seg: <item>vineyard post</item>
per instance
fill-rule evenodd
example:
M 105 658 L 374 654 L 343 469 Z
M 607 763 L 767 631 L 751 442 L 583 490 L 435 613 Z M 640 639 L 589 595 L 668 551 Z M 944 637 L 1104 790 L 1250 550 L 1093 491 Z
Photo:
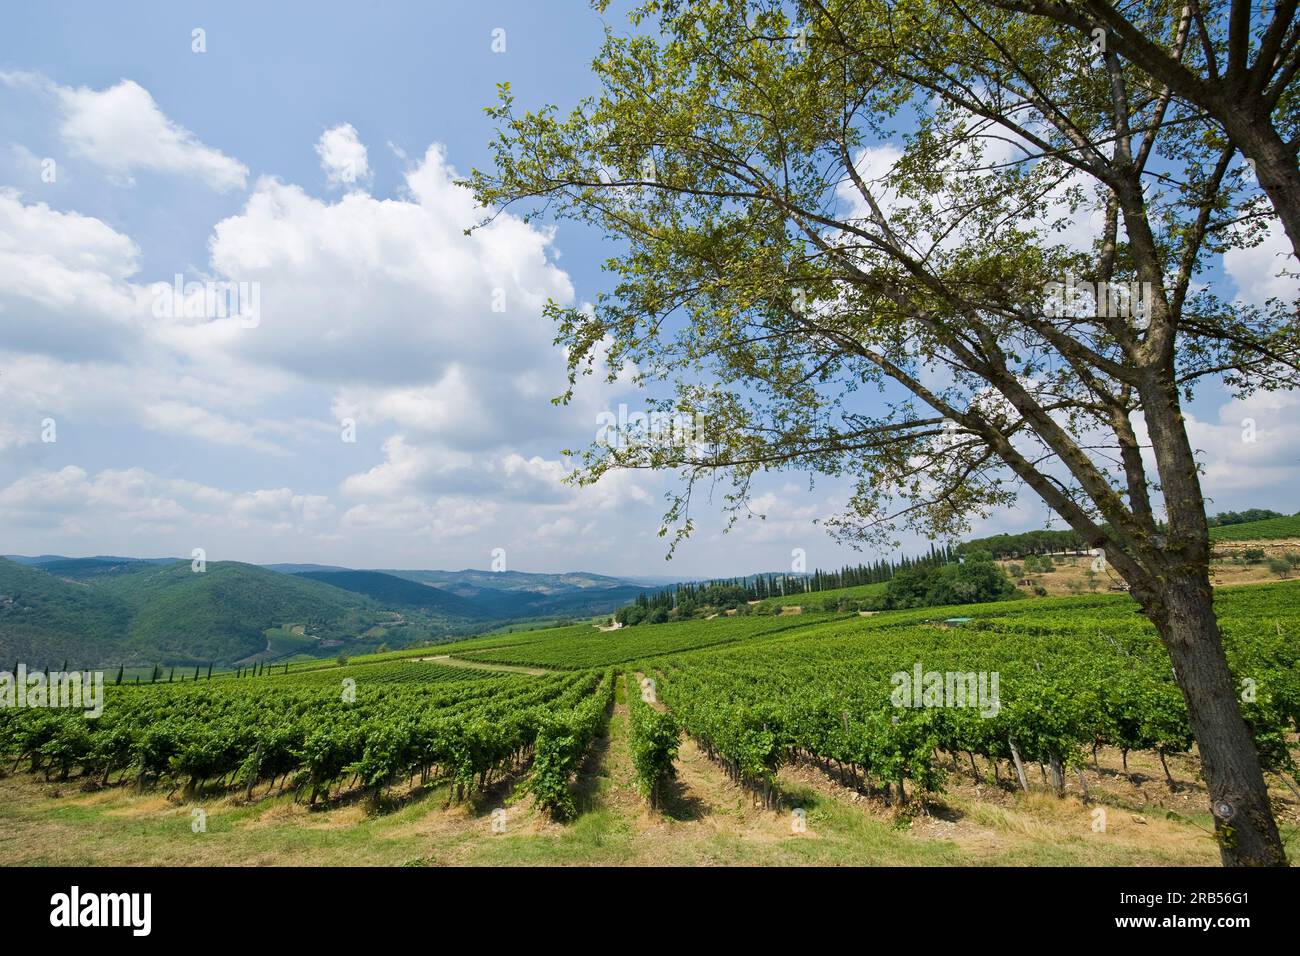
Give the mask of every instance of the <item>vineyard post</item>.
M 1028 787 L 1027 780 L 1020 753 L 1014 739 L 1008 738 L 1008 741 L 1020 784 L 1023 791 L 1028 792 Z

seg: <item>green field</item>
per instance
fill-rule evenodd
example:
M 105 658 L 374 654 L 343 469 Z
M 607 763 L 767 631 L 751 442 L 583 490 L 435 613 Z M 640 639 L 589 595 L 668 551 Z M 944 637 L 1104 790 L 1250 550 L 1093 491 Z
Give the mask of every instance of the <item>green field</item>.
M 808 627 L 823 621 L 798 617 L 720 617 L 709 620 L 695 619 L 670 624 L 644 625 L 611 631 L 601 631 L 589 625 L 538 633 L 539 639 L 492 647 L 460 644 L 448 645 L 443 651 L 469 660 L 536 666 L 559 669 L 577 669 L 612 666 L 648 657 L 750 641 L 759 637 Z
M 1233 541 L 1278 540 L 1300 538 L 1300 514 L 1291 516 L 1210 528 L 1209 534 L 1211 541 Z
M 759 603 L 771 607 L 792 606 L 796 605 L 817 608 L 823 607 L 827 602 L 852 601 L 871 602 L 883 596 L 888 588 L 887 582 L 825 590 L 765 599 Z

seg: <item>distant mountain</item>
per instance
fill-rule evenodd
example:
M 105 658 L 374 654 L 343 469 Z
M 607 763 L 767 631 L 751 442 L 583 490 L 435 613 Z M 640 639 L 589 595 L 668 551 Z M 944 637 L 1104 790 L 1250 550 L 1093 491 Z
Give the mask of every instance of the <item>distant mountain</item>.
M 505 621 L 547 617 L 589 616 L 611 612 L 647 589 L 615 578 L 585 573 L 543 574 L 466 570 L 458 572 L 432 571 L 368 571 L 312 572 L 297 575 L 368 595 L 386 607 L 418 607 L 481 621 Z M 484 586 L 480 581 L 498 586 Z
M 42 566 L 53 563 L 72 561 L 101 562 L 113 564 L 136 563 L 159 564 L 171 564 L 183 560 L 175 557 L 153 558 L 140 558 L 102 555 L 83 558 L 74 558 L 58 555 L 25 556 L 19 555 L 2 555 L 0 559 L 8 560 L 21 564 L 31 566 Z
M 348 570 L 298 572 L 295 577 L 312 580 L 351 592 L 368 596 L 386 608 L 416 608 L 441 611 L 466 617 L 480 616 L 473 603 L 450 591 L 380 572 Z
M 358 653 L 385 645 L 394 647 L 476 633 L 496 624 L 584 617 L 611 613 L 651 588 L 619 578 L 583 572 L 552 574 L 481 571 L 369 571 L 310 564 L 280 564 L 264 567 L 234 562 L 209 562 L 203 574 L 194 572 L 189 560 L 45 555 L 0 561 L 0 669 L 6 657 L 36 666 L 114 666 L 118 664 L 230 664 L 248 660 Z
M 301 574 L 311 572 L 334 572 L 355 570 L 346 567 L 304 563 L 297 564 L 293 563 L 261 565 L 269 570 L 285 574 Z
M 529 591 L 541 593 L 556 593 L 579 589 L 614 588 L 629 585 L 628 580 L 586 572 L 571 572 L 555 574 L 467 569 L 455 571 L 381 569 L 383 573 L 426 584 L 455 589 L 515 591 Z
M 699 581 L 700 578 L 685 576 L 647 575 L 638 575 L 623 579 L 628 583 L 642 586 L 660 588 L 672 585 Z
M 478 619 L 517 620 L 547 617 L 581 617 L 610 613 L 642 593 L 653 589 L 624 579 L 587 572 L 568 572 L 555 574 L 467 569 L 458 571 L 418 570 L 394 570 L 382 573 L 449 592 L 470 602 Z
M 211 562 L 203 573 L 194 573 L 188 561 L 162 565 L 142 561 L 120 572 L 90 574 L 85 581 L 70 580 L 43 569 L 0 560 L 0 660 L 19 659 L 34 665 L 57 666 L 66 658 L 76 666 L 103 666 L 160 661 L 173 664 L 230 663 L 269 652 L 272 638 L 266 631 L 287 626 L 300 627 L 303 649 L 352 640 L 390 618 L 369 598 L 320 583 L 233 562 Z
M 167 559 L 160 561 L 141 559 L 106 557 L 95 557 L 91 558 L 61 558 L 44 561 L 32 566 L 62 579 L 81 581 L 104 577 L 130 573 L 167 564 L 175 564 L 179 559 Z
M 581 571 L 558 573 L 543 573 L 465 569 L 457 571 L 408 569 L 362 569 L 314 563 L 275 563 L 255 566 L 281 574 L 296 575 L 354 571 L 387 575 L 443 589 L 472 594 L 481 590 L 514 591 L 555 594 L 578 590 L 610 589 L 628 587 L 657 587 L 694 580 L 689 577 L 655 575 L 620 577 Z M 82 579 L 138 570 L 140 565 L 165 565 L 189 562 L 188 558 L 142 558 L 108 555 L 81 557 L 47 554 L 38 556 L 2 555 L 0 559 L 31 567 L 38 567 L 65 578 Z
M 485 588 L 475 599 L 496 607 L 501 615 L 517 618 L 542 617 L 586 617 L 610 613 L 620 607 L 633 601 L 638 595 L 654 589 L 625 584 L 620 586 L 577 589 L 549 594 L 525 591 L 492 591 Z

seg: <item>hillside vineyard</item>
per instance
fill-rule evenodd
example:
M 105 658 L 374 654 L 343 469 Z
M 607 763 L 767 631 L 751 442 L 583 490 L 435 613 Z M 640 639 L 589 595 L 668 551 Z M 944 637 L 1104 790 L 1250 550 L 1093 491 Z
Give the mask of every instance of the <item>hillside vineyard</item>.
M 683 732 L 767 807 L 779 806 L 776 771 L 791 762 L 810 761 L 833 770 L 847 786 L 892 804 L 942 792 L 953 775 L 1014 775 L 1024 787 L 1027 765 L 1043 764 L 1058 792 L 1071 774 L 1081 781 L 1099 746 L 1168 757 L 1193 748 L 1186 712 L 1165 651 L 1127 596 L 1105 595 L 904 611 L 873 618 L 827 614 L 784 618 L 717 618 L 604 633 L 589 625 L 491 636 L 445 647 L 447 663 L 389 654 L 373 662 L 317 663 L 251 677 L 108 686 L 103 714 L 15 708 L 0 709 L 0 749 L 16 770 L 99 785 L 242 791 L 250 798 L 288 787 L 310 805 L 359 791 L 377 797 L 399 781 L 448 784 L 459 801 L 507 777 L 556 820 L 570 819 L 577 811 L 568 785 L 608 720 L 616 683 L 642 674 L 654 681 L 655 708 L 633 702 L 632 745 L 643 796 L 655 805 Z M 1295 780 L 1294 734 L 1300 725 L 1300 585 L 1282 584 L 1222 590 L 1217 596 L 1229 661 L 1242 690 L 1242 707 L 1267 769 Z M 953 675 L 969 699 L 952 700 L 953 678 L 929 681 L 930 675 Z M 476 669 L 513 665 L 532 668 L 527 674 Z M 913 673 L 927 680 L 902 694 Z M 997 700 L 975 700 L 993 688 Z

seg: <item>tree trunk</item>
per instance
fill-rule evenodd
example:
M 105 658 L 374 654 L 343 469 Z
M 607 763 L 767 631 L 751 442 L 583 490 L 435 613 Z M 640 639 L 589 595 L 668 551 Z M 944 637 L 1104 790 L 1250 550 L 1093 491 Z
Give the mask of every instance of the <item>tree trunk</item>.
M 1271 808 L 1252 733 L 1241 716 L 1236 690 L 1223 650 L 1207 575 L 1166 580 L 1160 590 L 1160 606 L 1149 611 L 1171 656 L 1177 681 L 1186 701 L 1190 726 L 1196 739 L 1215 822 L 1216 834 L 1224 866 L 1286 866 L 1286 859 Z
M 1065 783 L 1063 766 L 1059 757 L 1052 755 L 1049 759 L 1051 772 L 1052 786 L 1058 796 L 1063 796 Z
M 1176 789 L 1176 785 L 1170 773 L 1167 763 L 1163 748 L 1157 748 L 1157 753 L 1166 777 L 1167 785 L 1172 792 Z
M 1300 170 L 1297 166 L 1296 152 L 1286 145 L 1266 117 L 1261 118 L 1249 111 L 1230 109 L 1224 118 L 1225 125 L 1246 158 L 1251 161 L 1260 188 L 1268 197 L 1291 243 L 1295 257 L 1300 259 Z M 1295 261 L 1287 264 L 1294 268 Z
M 1145 574 L 1137 573 L 1129 583 L 1146 616 L 1155 626 L 1172 660 L 1175 678 L 1187 704 L 1189 723 L 1199 750 L 1224 866 L 1287 866 L 1286 857 L 1272 812 L 1253 736 L 1242 717 L 1236 687 L 1225 656 L 1215 613 L 1209 576 L 1209 545 L 1204 496 L 1199 483 L 1198 466 L 1188 437 L 1173 370 L 1174 337 L 1166 327 L 1156 334 L 1152 344 L 1164 349 L 1163 368 L 1143 380 L 1139 389 L 1168 519 L 1168 536 L 1135 543 L 1144 555 Z M 1156 319 L 1161 310 L 1157 298 Z

